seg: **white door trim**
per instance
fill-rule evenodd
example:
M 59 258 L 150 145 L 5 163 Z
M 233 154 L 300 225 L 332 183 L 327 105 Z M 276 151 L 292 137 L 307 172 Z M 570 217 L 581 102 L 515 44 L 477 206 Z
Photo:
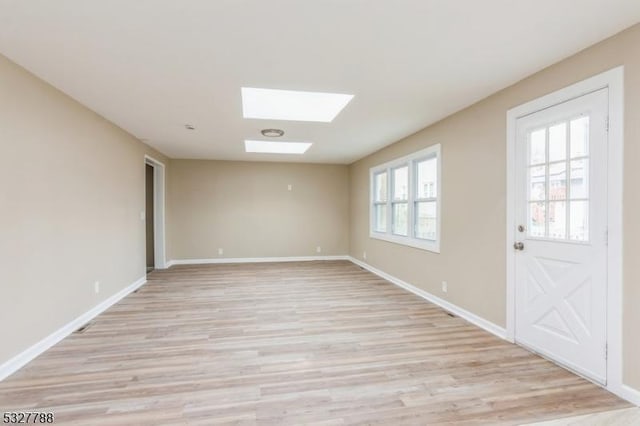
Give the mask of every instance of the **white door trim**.
M 148 155 L 144 155 L 144 163 L 153 167 L 154 171 L 153 175 L 154 177 L 154 241 L 155 269 L 167 269 L 166 253 L 165 222 L 165 164 Z
M 507 272 L 506 305 L 507 339 L 515 343 L 515 255 L 513 247 L 514 240 L 516 151 L 516 121 L 520 118 L 558 104 L 607 87 L 609 94 L 608 173 L 608 269 L 607 332 L 608 348 L 606 389 L 621 396 L 626 393 L 622 381 L 623 364 L 622 360 L 623 264 L 622 252 L 623 244 L 622 221 L 623 169 L 624 68 L 620 66 L 565 88 L 511 109 L 507 113 L 507 187 L 506 260 Z

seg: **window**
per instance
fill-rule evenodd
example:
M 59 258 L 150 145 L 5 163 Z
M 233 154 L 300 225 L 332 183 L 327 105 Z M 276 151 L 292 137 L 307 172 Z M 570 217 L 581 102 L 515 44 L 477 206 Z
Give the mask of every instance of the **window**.
M 386 232 L 387 228 L 387 194 L 388 190 L 387 179 L 387 171 L 374 174 L 373 184 L 374 188 L 373 205 L 373 229 L 377 232 Z
M 528 224 L 527 231 L 528 237 L 537 239 L 560 240 L 584 243 L 589 241 L 589 116 L 582 116 L 534 130 L 528 133 L 528 168 L 527 172 L 528 202 Z
M 426 149 L 371 169 L 371 204 L 370 237 L 375 238 L 432 251 L 439 252 L 440 232 L 440 145 L 435 145 Z
M 404 165 L 393 170 L 392 178 L 393 177 L 393 198 L 391 203 L 392 207 L 392 231 L 393 235 L 408 236 L 408 199 L 409 171 L 408 165 Z

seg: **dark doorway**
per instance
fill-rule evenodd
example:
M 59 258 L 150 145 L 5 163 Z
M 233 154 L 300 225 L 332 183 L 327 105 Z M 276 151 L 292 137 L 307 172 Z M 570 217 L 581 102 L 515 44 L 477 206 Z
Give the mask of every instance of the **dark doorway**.
M 146 185 L 146 206 L 145 210 L 146 236 L 146 263 L 147 273 L 153 270 L 155 266 L 155 256 L 154 249 L 155 245 L 154 234 L 154 167 L 146 163 L 146 177 L 145 181 Z

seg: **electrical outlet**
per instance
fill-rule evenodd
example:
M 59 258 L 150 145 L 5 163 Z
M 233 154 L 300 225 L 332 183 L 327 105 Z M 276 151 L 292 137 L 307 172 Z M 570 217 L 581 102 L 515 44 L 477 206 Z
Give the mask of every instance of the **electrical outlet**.
M 218 248 L 218 255 L 221 255 L 219 256 L 223 255 L 224 251 L 223 248 Z
M 288 191 L 292 191 L 292 184 L 288 184 Z
M 320 246 L 317 246 L 316 248 L 316 252 L 319 253 L 321 253 L 322 249 Z
M 448 285 L 447 281 L 442 281 L 442 291 L 445 293 L 449 292 L 448 291 Z
M 100 283 L 99 281 L 95 281 L 94 286 L 94 290 L 95 294 L 99 294 L 100 290 Z
M 362 256 L 365 261 L 367 258 L 367 254 L 365 250 L 363 253 L 363 256 Z
M 141 221 L 145 221 L 146 218 L 145 211 L 141 211 L 140 214 L 140 219 Z

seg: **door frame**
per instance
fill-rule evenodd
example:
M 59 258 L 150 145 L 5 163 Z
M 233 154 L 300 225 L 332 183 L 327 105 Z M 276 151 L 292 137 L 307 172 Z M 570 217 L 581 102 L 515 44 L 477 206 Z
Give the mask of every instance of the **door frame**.
M 154 258 L 154 265 L 155 269 L 166 269 L 167 265 L 166 257 L 165 218 L 165 165 L 160 161 L 148 155 L 144 155 L 144 164 L 153 167 L 154 185 Z
M 515 240 L 515 200 L 517 119 L 604 88 L 608 88 L 609 101 L 608 110 L 609 121 L 608 134 L 608 170 L 607 178 L 608 198 L 607 297 L 607 380 L 606 389 L 617 394 L 624 393 L 622 378 L 623 366 L 622 350 L 623 302 L 623 221 L 622 203 L 623 199 L 624 83 L 624 67 L 620 66 L 521 105 L 507 111 L 507 150 L 506 247 L 506 322 L 507 340 L 515 344 L 515 322 L 516 316 L 515 289 L 516 285 L 515 266 L 516 260 L 513 244 Z

